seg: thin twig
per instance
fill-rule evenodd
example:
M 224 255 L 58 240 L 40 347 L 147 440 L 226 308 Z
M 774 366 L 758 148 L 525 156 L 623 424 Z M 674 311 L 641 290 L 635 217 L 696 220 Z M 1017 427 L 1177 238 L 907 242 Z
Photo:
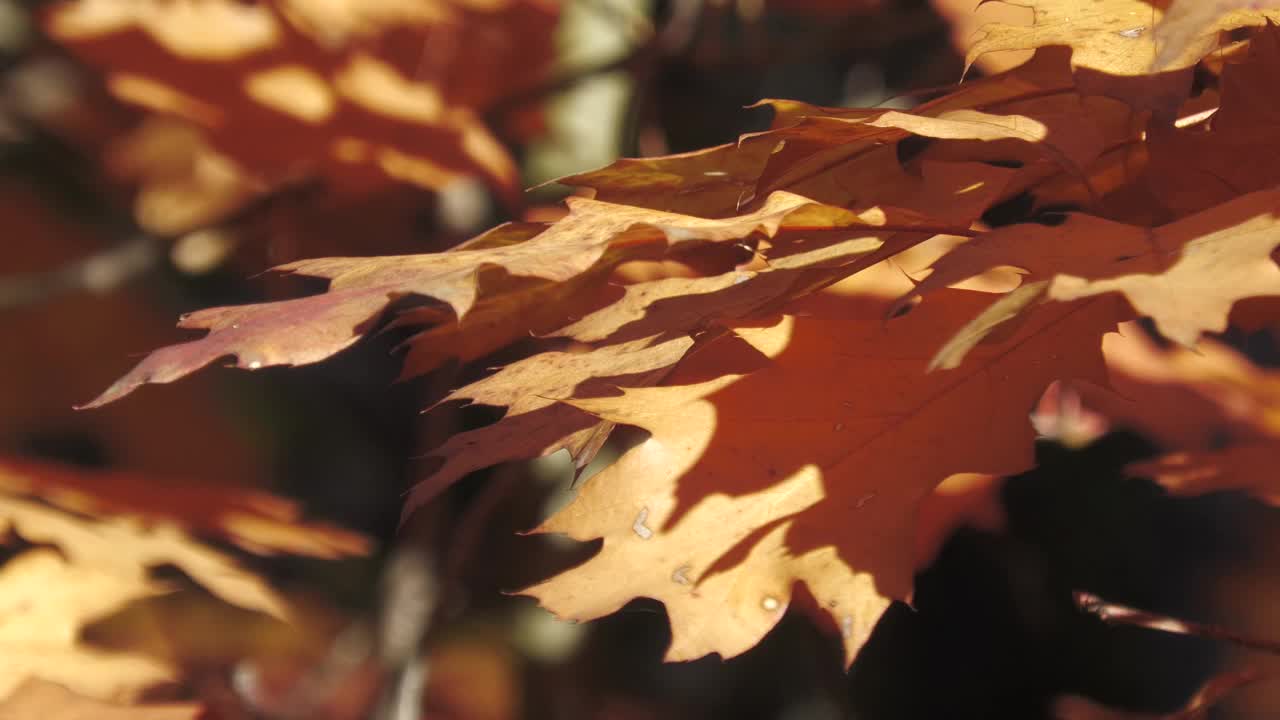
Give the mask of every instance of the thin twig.
M 544 81 L 514 92 L 502 98 L 486 112 L 487 118 L 491 120 L 502 118 L 508 113 L 525 105 L 568 90 L 585 81 L 617 71 L 631 69 L 647 51 L 647 46 L 640 46 L 617 57 L 601 63 L 577 69 L 570 70 Z
M 1154 630 L 1229 642 L 1247 648 L 1280 656 L 1280 642 L 1250 637 L 1219 626 L 1199 623 L 1174 618 L 1107 601 L 1090 593 L 1078 591 L 1073 594 L 1076 605 L 1086 612 L 1095 615 L 1108 624 L 1136 626 Z

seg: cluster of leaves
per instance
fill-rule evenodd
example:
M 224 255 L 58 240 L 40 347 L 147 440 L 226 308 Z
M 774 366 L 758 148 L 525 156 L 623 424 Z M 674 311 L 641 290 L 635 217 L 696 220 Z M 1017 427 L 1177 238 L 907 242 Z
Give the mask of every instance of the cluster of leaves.
M 446 252 L 411 256 L 304 260 L 277 269 L 330 280 L 327 293 L 278 302 L 203 310 L 182 318 L 182 327 L 209 331 L 202 338 L 156 351 L 89 405 L 111 403 L 146 383 L 168 383 L 226 357 L 245 369 L 318 362 L 386 326 L 416 329 L 405 345 L 404 378 L 419 376 L 450 360 L 472 361 L 534 334 L 539 350 L 447 395 L 452 400 L 506 408 L 501 421 L 454 436 L 435 451 L 440 468 L 412 491 L 408 513 L 468 473 L 492 464 L 568 450 L 583 469 L 619 424 L 640 427 L 650 435 L 582 486 L 574 500 L 537 529 L 604 543 L 590 561 L 525 591 L 564 619 L 600 618 L 639 596 L 661 600 L 673 627 L 669 660 L 742 654 L 778 623 L 801 583 L 840 634 L 850 663 L 891 601 L 911 599 L 913 577 L 956 521 L 971 514 L 964 491 L 1031 467 L 1036 430 L 1065 421 L 1046 412 L 1027 418 L 1047 387 L 1066 381 L 1094 419 L 1151 431 L 1174 453 L 1141 471 L 1188 492 L 1240 487 L 1274 500 L 1274 380 L 1242 358 L 1200 339 L 1236 323 L 1275 322 L 1280 273 L 1271 255 L 1280 242 L 1276 73 L 1280 66 L 1280 12 L 1250 1 L 1018 0 L 1035 12 L 1031 25 L 989 25 L 969 54 L 1035 49 L 1033 59 L 1005 73 L 971 81 L 909 110 L 841 109 L 772 99 L 773 127 L 730 144 L 675 156 L 627 160 L 561 180 L 582 190 L 557 222 L 506 224 Z M 1203 352 L 1151 348 L 1133 321 L 1144 316 L 1163 338 Z M 1175 422 L 1171 404 L 1194 416 Z
M 338 198 L 368 196 L 400 182 L 433 190 L 478 177 L 509 201 L 520 191 L 516 166 L 485 121 L 485 114 L 501 102 L 544 81 L 552 59 L 552 32 L 559 10 L 554 3 L 520 0 L 492 3 L 453 2 L 323 2 L 292 0 L 277 2 L 124 3 L 78 0 L 55 4 L 43 18 L 49 35 L 101 73 L 107 89 L 118 99 L 148 111 L 148 120 L 115 142 L 108 161 L 115 174 L 138 184 L 134 213 L 140 226 L 159 235 L 179 234 L 214 224 L 281 188 L 319 182 Z M 509 134 L 527 134 L 532 117 L 500 129 Z
M 173 642 L 166 642 L 168 653 L 151 652 L 142 636 L 123 647 L 103 647 L 90 642 L 85 631 L 125 613 L 133 604 L 183 591 L 182 583 L 161 579 L 155 571 L 173 567 L 209 593 L 214 607 L 246 609 L 268 624 L 258 628 L 280 639 L 298 614 L 291 601 L 228 552 L 214 547 L 209 541 L 227 542 L 261 556 L 282 553 L 330 559 L 366 554 L 372 549 L 365 538 L 334 527 L 303 522 L 295 504 L 263 493 L 209 485 L 176 484 L 129 474 L 97 474 L 29 462 L 0 462 L 0 525 L 9 540 L 22 540 L 0 571 L 0 603 L 7 617 L 0 634 L 6 662 L 0 689 L 0 715 L 22 718 L 54 711 L 68 717 L 193 718 L 199 716 L 201 705 L 186 703 L 128 709 L 114 705 L 137 700 L 146 692 L 179 679 L 190 656 L 174 650 Z

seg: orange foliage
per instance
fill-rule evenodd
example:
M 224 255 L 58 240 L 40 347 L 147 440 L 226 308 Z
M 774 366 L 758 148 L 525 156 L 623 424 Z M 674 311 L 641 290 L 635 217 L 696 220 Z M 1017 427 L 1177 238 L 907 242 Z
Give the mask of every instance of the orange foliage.
M 970 62 L 992 52 L 1035 50 L 1030 61 L 907 110 L 827 108 L 773 99 L 774 126 L 732 144 L 668 157 L 625 160 L 562 180 L 594 197 L 572 197 L 563 218 L 504 225 L 447 252 L 378 258 L 324 258 L 290 263 L 279 271 L 329 279 L 328 292 L 279 302 L 201 310 L 181 322 L 208 335 L 152 353 L 89 405 L 115 402 L 144 383 L 168 383 L 230 355 L 241 369 L 318 362 L 386 326 L 413 327 L 404 376 L 421 375 L 449 359 L 473 360 L 534 334 L 536 351 L 447 396 L 507 410 L 492 426 L 456 435 L 435 451 L 442 464 L 410 496 L 409 513 L 473 469 L 567 449 L 585 467 L 617 425 L 639 426 L 651 435 L 582 487 L 574 500 L 537 529 L 604 543 L 588 562 L 526 590 L 560 617 L 598 618 L 641 596 L 662 600 L 673 626 L 669 660 L 744 653 L 776 625 L 800 583 L 832 617 L 850 663 L 891 601 L 911 598 L 913 576 L 955 521 L 994 522 L 979 503 L 940 510 L 943 483 L 977 479 L 975 497 L 989 501 L 990 477 L 1024 471 L 1034 463 L 1031 412 L 1046 386 L 1071 380 L 1091 413 L 1147 431 L 1177 453 L 1138 470 L 1184 493 L 1237 487 L 1275 501 L 1275 379 L 1204 338 L 1225 330 L 1240 300 L 1280 296 L 1280 191 L 1275 190 L 1275 73 L 1280 70 L 1280 12 L 1252 3 L 1152 3 L 1139 0 L 1019 0 L 1033 12 L 1027 23 L 990 23 L 969 50 Z M 498 90 L 468 96 L 411 75 L 401 55 L 374 56 L 350 42 L 406 6 L 395 3 L 134 3 L 126 11 L 85 0 L 56 7 L 49 20 L 54 35 L 105 68 L 116 94 L 194 128 L 197 160 L 183 177 L 209 205 L 177 225 L 202 222 L 301 175 L 369 171 L 437 189 L 460 172 L 477 173 L 509 191 L 514 175 L 475 114 Z M 1192 94 L 1193 69 L 1218 47 L 1221 31 L 1244 29 L 1249 49 L 1220 59 L 1220 93 Z M 442 2 L 422 4 L 408 24 L 424 33 L 479 12 Z M 1152 350 L 1118 324 L 1142 316 L 1173 343 L 1204 350 Z M 1210 440 L 1168 423 L 1171 404 L 1218 429 Z M 211 58 L 208 98 L 183 93 L 180 79 Z M 178 15 L 240 31 L 208 35 L 184 32 Z M 1010 224 L 992 228 L 1000 214 L 1024 198 L 1028 207 Z M 503 13 L 549 12 L 539 4 L 516 2 Z
M 551 33 L 558 7 L 550 0 L 516 0 L 494 3 L 397 0 L 372 2 L 297 0 L 249 4 L 226 0 L 175 3 L 78 0 L 54 4 L 45 17 L 49 33 L 102 73 L 108 88 L 117 98 L 155 113 L 157 120 L 142 125 L 115 154 L 116 170 L 141 186 L 135 211 L 141 225 L 161 234 L 184 232 L 218 220 L 273 189 L 318 179 L 336 193 L 361 195 L 393 183 L 408 183 L 435 190 L 472 176 L 482 177 L 515 204 L 518 182 L 513 161 L 483 121 L 483 113 L 514 92 L 525 91 L 545 79 L 551 60 Z

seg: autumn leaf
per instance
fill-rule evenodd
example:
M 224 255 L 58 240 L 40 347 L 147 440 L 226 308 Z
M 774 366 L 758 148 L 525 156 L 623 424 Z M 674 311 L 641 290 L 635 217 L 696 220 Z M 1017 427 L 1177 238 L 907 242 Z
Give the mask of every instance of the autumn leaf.
M 931 6 L 946 19 L 951 29 L 952 43 L 961 54 L 967 51 L 982 27 L 993 22 L 1030 25 L 1032 13 L 1030 8 L 999 2 L 978 3 L 973 0 L 931 0 Z M 974 65 L 987 73 L 1003 72 L 1018 66 L 1030 59 L 1031 51 L 989 52 L 974 59 Z
M 1163 70 L 1173 64 L 1199 41 L 1212 49 L 1213 35 L 1222 30 L 1251 25 L 1261 25 L 1267 20 L 1280 20 L 1280 4 L 1267 0 L 1173 0 L 1155 29 L 1156 43 L 1159 49 L 1154 62 L 1154 70 Z
M 592 190 L 596 199 L 615 203 L 708 217 L 724 217 L 736 214 L 743 203 L 743 198 L 752 192 L 773 148 L 766 142 L 739 142 L 691 152 L 654 158 L 622 158 L 603 168 L 560 178 L 558 183 Z
M 49 464 L 0 459 L 0 489 L 8 494 L 33 497 L 67 511 L 94 516 L 125 515 L 177 525 L 191 533 L 227 539 L 243 549 L 260 554 L 284 553 L 332 559 L 371 552 L 369 539 L 329 525 L 304 523 L 296 502 L 259 491 L 231 486 L 165 481 L 156 477 L 120 472 L 87 472 Z
M 1160 8 L 1143 0 L 997 0 L 1010 5 L 1032 9 L 1035 17 L 1030 25 L 991 23 L 982 27 L 981 34 L 967 51 L 966 62 L 971 65 L 985 53 L 1032 49 L 1056 45 L 1071 47 L 1071 62 L 1084 91 L 1107 95 L 1124 101 L 1139 109 L 1150 109 L 1169 119 L 1190 91 L 1191 75 L 1189 69 L 1216 48 L 1216 32 L 1265 24 L 1268 19 L 1280 19 L 1280 10 L 1252 10 L 1217 14 L 1198 9 L 1187 14 L 1185 6 L 1225 5 L 1213 2 L 1186 2 L 1182 8 L 1175 3 L 1168 11 L 1175 16 L 1167 26 Z
M 101 652 L 79 645 L 77 635 L 81 628 L 133 601 L 166 591 L 163 584 L 149 578 L 148 567 L 173 564 L 224 601 L 284 619 L 288 612 L 281 598 L 261 580 L 243 571 L 229 557 L 193 542 L 170 524 L 149 528 L 130 520 L 85 521 L 31 501 L 0 496 L 0 523 L 31 542 L 56 546 L 61 552 L 47 548 L 30 549 L 0 567 L 0 599 L 10 620 L 0 634 L 0 644 L 8 661 L 0 696 L 29 676 L 52 680 L 91 697 L 128 699 L 149 686 L 175 678 L 172 668 L 140 654 Z
M 610 432 L 611 426 L 602 427 L 597 418 L 558 401 L 574 396 L 581 397 L 610 393 L 619 387 L 644 387 L 658 383 L 695 344 L 687 334 L 666 338 L 655 336 L 608 346 L 592 352 L 544 352 L 502 368 L 495 374 L 450 393 L 442 402 L 461 400 L 507 408 L 504 417 L 494 424 L 453 435 L 431 454 L 443 458 L 443 464 L 426 480 L 416 485 L 406 500 L 405 517 L 467 473 L 506 461 L 544 456 L 565 448 L 571 453 L 579 470 L 590 462 Z
M 298 526 L 285 519 L 296 511 L 284 501 L 262 494 L 168 488 L 151 483 L 151 496 L 138 496 L 143 487 L 133 476 L 88 475 L 26 462 L 5 461 L 0 467 L 0 529 L 33 545 L 0 566 L 0 603 L 8 620 L 0 628 L 4 672 L 0 674 L 0 697 L 7 696 L 29 678 L 55 682 L 76 693 L 98 700 L 133 700 L 150 687 L 175 680 L 179 674 L 172 662 L 135 650 L 111 651 L 85 643 L 80 635 L 86 628 L 136 602 L 173 592 L 172 584 L 152 577 L 156 567 L 175 567 L 222 603 L 288 623 L 293 616 L 287 601 L 265 581 L 243 568 L 232 556 L 195 541 L 175 520 L 200 531 L 214 530 L 258 551 L 269 550 L 328 556 L 367 549 L 362 538 L 330 528 Z M 201 503 L 210 516 L 201 518 L 195 508 L 182 503 Z
M 835 110 L 786 101 L 768 101 L 777 114 L 774 130 L 744 139 L 743 143 L 770 141 L 775 147 L 758 182 L 757 192 L 784 189 L 827 202 L 844 205 L 882 204 L 933 212 L 950 205 L 970 186 L 956 185 L 948 202 L 934 196 L 932 205 L 919 205 L 919 177 L 929 163 L 978 163 L 1019 170 L 1005 181 L 1006 199 L 1060 177 L 1088 205 L 1094 205 L 1116 180 L 1108 166 L 1138 135 L 1142 123 L 1125 103 L 1079 91 L 1063 54 L 1045 50 L 1027 64 L 1012 71 L 964 85 L 905 114 L 876 110 Z M 900 147 L 908 137 L 918 139 L 904 163 Z
M 404 509 L 405 517 L 465 474 L 504 461 L 542 456 L 567 448 L 579 470 L 589 463 L 614 426 L 561 401 L 611 394 L 622 387 L 645 387 L 659 383 L 676 364 L 701 343 L 723 332 L 723 321 L 761 315 L 850 275 L 863 293 L 879 278 L 858 271 L 881 263 L 880 259 L 921 242 L 910 222 L 903 222 L 897 241 L 867 234 L 825 243 L 803 242 L 789 254 L 781 253 L 759 271 L 739 270 L 711 277 L 658 279 L 625 286 L 623 297 L 550 334 L 595 346 L 576 348 L 569 352 L 543 352 L 500 369 L 495 374 L 452 392 L 442 402 L 461 400 L 507 408 L 505 416 L 491 425 L 457 434 L 431 453 L 444 463 L 411 491 Z M 889 283 L 902 280 L 899 272 L 892 269 Z M 929 241 L 934 247 L 932 258 L 946 245 Z M 785 241 L 770 250 L 783 250 Z
M 1065 123 L 1052 132 L 1044 114 L 1039 120 L 1020 115 L 994 114 L 971 110 L 952 110 L 931 117 L 886 110 L 874 118 L 846 119 L 810 117 L 786 131 L 774 131 L 769 135 L 799 136 L 805 140 L 818 137 L 836 150 L 818 153 L 802 152 L 809 156 L 800 161 L 794 157 L 798 153 L 785 147 L 771 159 L 770 166 L 785 166 L 785 172 L 766 167 L 760 181 L 762 193 L 787 188 L 803 191 L 803 183 L 831 172 L 836 167 L 862 154 L 911 135 L 935 139 L 981 141 L 1015 140 L 1032 144 L 1036 153 L 1042 153 L 1070 174 L 1083 178 L 1083 166 L 1093 161 L 1103 149 L 1102 139 L 1096 134 L 1087 132 L 1088 124 L 1080 124 L 1078 118 L 1069 132 Z M 842 181 L 848 182 L 847 174 L 842 174 Z
M 1181 217 L 1225 202 L 1245 192 L 1270 189 L 1280 183 L 1272 158 L 1280 155 L 1276 129 L 1280 124 L 1280 106 L 1270 89 L 1274 83 L 1274 70 L 1280 59 L 1280 28 L 1272 26 L 1258 32 L 1250 43 L 1248 55 L 1240 62 L 1228 63 L 1221 72 L 1221 94 L 1217 110 L 1202 123 L 1187 127 L 1156 126 L 1151 129 L 1148 136 L 1150 158 L 1139 180 L 1173 217 Z
M 597 199 L 711 217 L 726 217 L 775 190 L 786 190 L 826 203 L 857 208 L 888 205 L 909 208 L 941 218 L 951 203 L 913 204 L 920 194 L 920 168 L 900 162 L 897 144 L 912 136 L 932 138 L 947 151 L 925 161 L 984 162 L 992 165 L 1036 165 L 1021 172 L 1017 181 L 1006 181 L 1006 193 L 1015 194 L 1029 183 L 1043 181 L 1047 166 L 1089 185 L 1097 182 L 1085 171 L 1098 154 L 1136 135 L 1131 110 L 1121 102 L 1078 94 L 1064 54 L 1047 51 L 1013 71 L 967 83 L 906 113 L 877 109 L 826 108 L 792 100 L 772 99 L 757 103 L 775 111 L 771 130 L 742 136 L 736 144 L 665 157 L 620 160 L 604 168 L 563 178 L 560 182 L 591 190 Z M 952 201 L 968 186 L 952 187 Z
M 183 318 L 181 327 L 210 330 L 205 338 L 156 351 L 86 407 L 95 407 L 119 398 L 145 383 L 168 383 L 224 357 L 235 356 L 238 367 L 253 369 L 276 365 L 297 365 L 319 361 L 349 346 L 374 329 L 383 311 L 398 297 L 419 296 L 441 300 L 462 321 L 479 301 L 478 290 L 485 272 L 560 283 L 601 282 L 604 278 L 593 270 L 636 258 L 660 256 L 670 249 L 701 244 L 737 241 L 759 233 L 769 237 L 789 227 L 851 231 L 875 227 L 854 213 L 786 193 L 777 193 L 759 211 L 721 221 L 581 199 L 570 200 L 570 214 L 541 233 L 518 243 L 460 247 L 445 253 L 375 258 L 325 258 L 284 265 L 277 270 L 331 279 L 329 292 L 293 300 L 199 311 Z M 506 312 L 519 314 L 522 305 L 508 302 Z M 506 289 L 503 283 L 493 284 L 500 294 Z
M 125 653 L 106 653 L 79 646 L 77 636 L 82 627 L 112 612 L 127 603 L 161 590 L 143 576 L 140 569 L 121 577 L 89 567 L 75 566 L 50 549 L 29 550 L 0 567 L 0 600 L 12 620 L 0 638 L 6 656 L 4 685 L 0 685 L 0 696 L 9 693 L 26 678 L 37 677 L 58 682 L 88 696 L 128 700 L 150 686 L 173 680 L 176 675 L 170 667 L 147 656 Z M 9 516 L 14 508 L 6 507 L 3 512 Z
M 227 0 L 187 3 L 70 0 L 55 4 L 44 18 L 49 33 L 102 74 L 110 91 L 121 100 L 154 112 L 190 136 L 190 161 L 184 165 L 154 155 L 129 157 L 135 168 L 123 172 L 141 182 L 136 214 L 144 227 L 160 233 L 184 232 L 222 218 L 253 198 L 310 177 L 322 177 L 329 185 L 362 193 L 370 185 L 410 184 L 436 190 L 469 177 L 482 177 L 513 205 L 518 204 L 516 166 L 480 116 L 508 94 L 534 86 L 549 70 L 552 53 L 550 33 L 558 15 L 553 4 L 520 0 L 480 5 L 448 1 L 352 3 L 287 0 L 250 6 Z M 156 144 L 163 124 L 144 124 L 127 142 Z M 134 154 L 124 148 L 116 157 Z
M 588 562 L 526 590 L 561 618 L 595 619 L 643 596 L 664 602 L 673 630 L 668 660 L 737 655 L 754 646 L 784 615 L 800 582 L 839 631 L 850 663 L 891 601 L 911 599 L 913 573 L 928 564 L 957 522 L 998 528 L 998 478 L 1030 468 L 1036 431 L 1066 432 L 1045 407 L 1027 419 L 1048 386 L 1092 433 L 1127 423 L 1159 437 L 1181 410 L 1197 410 L 1164 441 L 1173 453 L 1145 471 L 1179 492 L 1241 488 L 1273 501 L 1276 489 L 1256 469 L 1273 465 L 1269 378 L 1252 366 L 1232 366 L 1203 335 L 1224 331 L 1239 300 L 1279 296 L 1280 195 L 1268 161 L 1275 125 L 1270 89 L 1279 46 L 1275 29 L 1253 32 L 1241 63 L 1206 62 L 1193 93 L 1191 68 L 1213 49 L 1221 30 L 1263 24 L 1274 12 L 1232 3 L 1168 3 L 1168 13 L 1140 0 L 1024 0 L 1034 25 L 991 24 L 968 56 L 1033 48 L 1032 60 L 1008 72 L 964 83 L 913 108 L 826 108 L 786 99 L 761 101 L 774 112 L 772 126 L 727 145 L 667 157 L 627 159 L 561 180 L 578 191 L 555 222 L 511 222 L 441 254 L 306 259 L 277 269 L 330 281 L 327 292 L 293 300 L 199 311 L 181 323 L 209 334 L 153 353 L 88 406 L 114 401 L 145 383 L 166 383 L 225 358 L 246 369 L 317 362 L 384 328 L 406 331 L 403 379 L 512 347 L 505 364 L 446 394 L 442 401 L 502 409 L 500 421 L 453 435 L 431 453 L 437 467 L 407 498 L 406 516 L 468 473 L 499 463 L 567 450 L 581 471 L 620 424 L 638 427 L 650 436 L 580 488 L 574 501 L 537 529 L 604 543 Z M 185 164 L 139 163 L 138 177 L 167 176 L 180 225 L 209 221 L 251 197 L 315 173 L 347 181 L 365 171 L 437 188 L 455 173 L 482 172 L 500 187 L 511 183 L 470 133 L 480 100 L 461 101 L 352 40 L 406 24 L 439 30 L 469 13 L 442 1 L 407 15 L 392 1 L 369 5 L 282 3 L 212 10 L 319 41 L 329 25 L 343 47 L 329 64 L 258 68 L 255 54 L 274 39 L 182 40 L 148 27 L 142 10 L 110 12 L 152 51 L 223 54 L 249 64 L 249 78 L 219 78 L 214 100 L 185 97 L 173 78 L 112 76 L 114 90 L 179 125 L 154 131 L 198 158 Z M 276 113 L 277 130 L 316 108 L 306 146 L 246 160 L 245 122 Z M 1214 369 L 1195 369 L 1189 351 L 1124 350 L 1133 330 L 1112 331 L 1134 315 L 1150 317 L 1159 333 L 1186 346 L 1200 343 Z M 398 139 L 401 123 L 445 133 L 419 147 Z M 382 117 L 357 135 L 345 132 L 350 107 Z M 449 164 L 426 155 L 446 134 L 462 155 Z M 281 110 L 264 87 L 292 98 L 330 98 Z M 226 534 L 225 514 L 204 529 Z M 106 39 L 119 30 L 88 23 Z
M 1280 458 L 1280 379 L 1221 343 L 1203 340 L 1194 351 L 1183 348 L 1159 348 L 1138 327 L 1128 324 L 1103 338 L 1108 380 L 1105 388 L 1081 382 L 1068 383 L 1066 391 L 1078 396 L 1082 411 L 1099 417 L 1109 426 L 1139 432 L 1153 440 L 1165 452 L 1160 457 L 1130 467 L 1132 473 L 1153 479 L 1176 494 L 1191 495 L 1227 490 L 1244 490 L 1271 504 L 1280 503 L 1280 490 L 1270 469 Z
M 8 719 L 39 717 L 54 720 L 194 720 L 202 716 L 202 709 L 198 704 L 180 703 L 141 705 L 122 705 L 102 702 L 81 696 L 58 684 L 32 679 L 24 682 L 0 703 L 0 717 Z
M 930 275 L 903 299 L 926 293 L 999 266 L 1016 266 L 1028 271 L 1028 280 L 1048 282 L 1023 307 L 1041 298 L 1067 302 L 1107 293 L 1122 293 L 1138 313 L 1151 317 L 1162 335 L 1190 346 L 1204 333 L 1224 330 L 1232 306 L 1241 299 L 1280 294 L 1280 271 L 1270 254 L 1280 243 L 1277 231 L 1280 192 L 1266 191 L 1245 195 L 1201 213 L 1152 230 L 1103 220 L 1090 215 L 1070 215 L 1058 226 L 1029 224 L 997 229 L 941 258 Z M 1015 311 L 1004 316 L 1004 321 L 1018 315 Z
M 1114 326 L 1117 308 L 1106 300 L 1039 313 L 1013 338 L 984 346 L 955 372 L 924 375 L 932 338 L 964 321 L 986 295 L 950 290 L 947 303 L 926 304 L 884 327 L 878 317 L 886 303 L 824 295 L 793 305 L 796 313 L 741 327 L 696 353 L 658 388 L 624 389 L 622 396 L 570 400 L 571 404 L 610 422 L 640 426 L 653 435 L 587 482 L 573 502 L 537 529 L 587 540 L 604 537 L 603 550 L 585 564 L 525 591 L 560 617 L 585 620 L 613 612 L 634 597 L 653 597 L 665 603 L 674 634 L 668 660 L 688 660 L 714 652 L 728 658 L 751 648 L 782 617 L 795 582 L 804 582 L 842 631 L 847 662 L 852 660 L 890 600 L 910 597 L 916 542 L 914 520 L 921 503 L 944 479 L 959 473 L 1012 473 L 1031 464 L 1031 430 L 1025 414 L 1050 379 L 1063 376 L 1100 377 L 1101 353 L 1081 352 L 1076 339 Z M 743 343 L 771 362 L 748 374 L 724 374 L 722 368 L 738 367 Z M 982 423 L 970 416 L 981 407 Z
M 1052 45 L 1064 45 L 1073 48 L 1073 65 L 1115 76 L 1141 76 L 1159 70 L 1184 68 L 1194 64 L 1215 47 L 1214 42 L 1193 42 L 1219 31 L 1264 24 L 1266 20 L 1280 18 L 1280 12 L 1260 9 L 1268 3 L 1188 0 L 1174 2 L 1165 13 L 1143 0 L 997 0 L 1002 3 L 1033 9 L 1035 21 L 1029 26 L 993 23 L 982 28 L 983 35 L 968 49 L 968 63 L 987 52 L 1036 48 Z M 1153 31 L 1160 38 L 1159 63 L 1156 68 L 1157 48 L 1152 39 Z M 1249 10 L 1229 11 L 1247 6 Z

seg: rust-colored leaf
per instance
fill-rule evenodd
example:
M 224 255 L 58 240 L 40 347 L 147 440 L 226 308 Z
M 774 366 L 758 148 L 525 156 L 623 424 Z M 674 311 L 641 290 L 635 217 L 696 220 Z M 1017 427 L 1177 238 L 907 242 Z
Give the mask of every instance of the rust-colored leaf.
M 1162 334 L 1187 346 L 1195 343 L 1203 333 L 1224 330 L 1232 306 L 1241 299 L 1280 294 L 1280 271 L 1270 254 L 1280 243 L 1280 193 L 1268 191 L 1245 195 L 1201 213 L 1153 230 L 1116 223 L 1085 215 L 1071 215 L 1058 227 L 1029 224 L 999 229 L 955 250 L 935 264 L 935 271 L 907 296 L 922 294 L 997 267 L 1011 265 L 1026 269 L 1031 280 L 1048 281 L 1042 295 L 1049 300 L 1070 301 L 1107 293 L 1122 293 L 1138 313 L 1152 317 Z
M 1119 333 L 1108 334 L 1103 343 L 1108 369 L 1108 390 L 1075 382 L 1069 389 L 1080 396 L 1084 411 L 1098 415 L 1109 425 L 1139 431 L 1157 442 L 1167 454 L 1131 468 L 1132 473 L 1151 477 L 1175 493 L 1188 495 L 1227 490 L 1244 490 L 1272 504 L 1280 504 L 1280 489 L 1272 469 L 1280 458 L 1280 376 L 1257 367 L 1246 358 L 1222 344 L 1205 340 L 1193 351 L 1182 348 L 1159 349 L 1139 328 L 1127 324 Z
M 875 316 L 886 305 L 831 294 L 793 305 L 795 312 L 754 326 L 739 326 L 695 355 L 660 387 L 624 390 L 622 395 L 569 402 L 608 421 L 641 426 L 653 435 L 587 483 L 574 501 L 538 529 L 584 540 L 604 537 L 604 549 L 587 563 L 526 591 L 562 618 L 587 619 L 613 612 L 634 597 L 656 597 L 666 605 L 674 634 L 668 660 L 694 659 L 711 652 L 730 657 L 751 648 L 782 617 L 795 582 L 804 582 L 842 630 L 847 660 L 851 661 L 890 600 L 910 597 L 919 505 L 937 485 L 956 473 L 1012 473 L 1030 464 L 1032 431 L 1025 415 L 1046 384 L 1055 377 L 1100 377 L 1101 353 L 1080 348 L 1079 339 L 1114 326 L 1118 309 L 1107 299 L 1036 313 L 1013 338 L 983 346 L 955 371 L 925 375 L 933 338 L 959 327 L 987 295 L 948 290 L 947 302 L 927 303 L 885 326 Z M 718 372 L 742 341 L 772 360 L 766 367 L 744 375 Z M 973 409 L 981 408 L 983 422 L 973 420 Z
M 1280 122 L 1280 102 L 1273 91 L 1275 69 L 1280 62 L 1280 28 L 1273 26 L 1257 33 L 1249 45 L 1249 54 L 1240 61 L 1227 64 L 1221 75 L 1221 94 L 1216 111 L 1203 122 L 1186 127 L 1155 126 L 1148 136 L 1150 160 L 1139 179 L 1173 217 L 1180 217 L 1207 209 L 1232 199 L 1243 193 L 1274 188 L 1280 181 L 1276 158 L 1280 158 L 1280 144 L 1275 131 Z
M 369 3 L 286 0 L 248 5 L 230 0 L 188 3 L 70 0 L 54 4 L 44 19 L 49 33 L 101 73 L 114 96 L 167 118 L 169 128 L 187 133 L 192 151 L 186 164 L 155 155 L 126 158 L 136 169 L 124 172 L 142 182 L 136 210 L 142 225 L 161 233 L 184 232 L 221 218 L 257 196 L 312 177 L 348 189 L 403 183 L 437 190 L 470 177 L 482 177 L 513 204 L 518 203 L 516 166 L 480 116 L 507 96 L 541 82 L 551 65 L 556 4 L 529 0 L 478 4 L 438 0 L 381 0 Z M 148 124 L 130 142 L 155 142 L 161 124 Z

